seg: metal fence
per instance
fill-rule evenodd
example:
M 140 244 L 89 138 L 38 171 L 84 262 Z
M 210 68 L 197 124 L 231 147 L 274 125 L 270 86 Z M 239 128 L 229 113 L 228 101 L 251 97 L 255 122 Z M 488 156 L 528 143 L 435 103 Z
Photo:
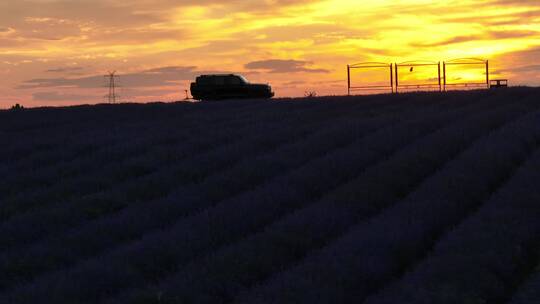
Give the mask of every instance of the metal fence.
M 420 61 L 406 61 L 408 62 L 396 63 L 394 64 L 395 68 L 395 92 L 398 92 L 398 89 L 409 90 L 435 90 L 442 91 L 441 82 L 441 66 L 440 62 Z M 436 74 L 436 78 L 434 77 L 432 78 L 436 80 L 434 83 L 431 79 L 421 80 L 421 82 L 414 84 L 400 84 L 399 73 L 399 68 L 408 68 L 411 73 L 415 67 L 432 67 L 437 69 L 432 73 Z
M 348 91 L 348 95 L 350 95 L 352 91 L 371 91 L 375 90 L 380 91 L 385 91 L 390 90 L 393 94 L 394 90 L 394 86 L 393 79 L 394 81 L 393 70 L 393 65 L 391 64 L 376 62 L 365 62 L 349 65 L 347 65 L 347 75 Z M 389 78 L 388 85 L 373 85 L 351 86 L 351 71 L 356 69 L 360 69 L 364 70 L 369 69 L 389 69 Z
M 394 93 L 400 92 L 402 90 L 406 91 L 417 90 L 432 90 L 445 91 L 455 88 L 490 88 L 489 61 L 487 60 L 475 58 L 459 58 L 442 62 L 442 73 L 441 70 L 441 62 L 425 61 L 409 61 L 398 63 L 366 62 L 349 65 L 347 65 L 347 79 L 348 95 L 355 91 L 388 91 Z M 448 66 L 477 66 L 483 70 L 485 69 L 485 81 L 474 81 L 448 82 Z M 387 81 L 388 85 L 371 84 L 367 83 L 360 85 L 352 85 L 351 71 L 356 69 L 362 70 L 371 69 L 388 70 L 389 79 Z M 411 73 L 415 67 L 433 67 L 433 77 L 411 84 L 402 83 L 400 76 L 400 70 L 407 67 Z
M 489 73 L 489 61 L 487 60 L 475 58 L 459 58 L 443 62 L 443 66 L 444 84 L 443 86 L 445 91 L 451 88 L 490 88 Z M 477 66 L 481 69 L 485 69 L 485 81 L 471 82 L 463 82 L 449 83 L 447 79 L 447 66 Z

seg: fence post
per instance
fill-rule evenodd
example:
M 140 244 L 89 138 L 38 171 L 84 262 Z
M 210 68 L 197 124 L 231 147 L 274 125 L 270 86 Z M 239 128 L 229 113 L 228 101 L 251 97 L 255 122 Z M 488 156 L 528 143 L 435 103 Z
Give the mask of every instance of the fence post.
M 390 70 L 390 80 L 391 88 L 391 92 L 394 93 L 393 75 L 393 66 L 391 62 L 389 66 Z
M 347 65 L 347 75 L 348 91 L 348 96 L 350 96 L 350 65 Z
M 446 91 L 446 83 L 447 85 L 446 76 L 446 63 L 447 62 L 443 61 L 443 91 L 447 92 Z
M 395 85 L 396 87 L 395 92 L 398 93 L 399 78 L 398 75 L 398 64 L 396 63 L 394 63 L 395 71 L 395 81 L 396 85 Z
M 441 89 L 441 64 L 439 60 L 438 65 L 438 78 L 439 92 L 443 91 Z
M 489 77 L 489 60 L 486 60 L 486 85 L 488 89 L 490 88 Z

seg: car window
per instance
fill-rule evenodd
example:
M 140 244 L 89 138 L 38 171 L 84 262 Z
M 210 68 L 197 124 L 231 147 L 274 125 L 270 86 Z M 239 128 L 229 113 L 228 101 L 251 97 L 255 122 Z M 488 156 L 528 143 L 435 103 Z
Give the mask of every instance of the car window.
M 241 83 L 246 83 L 246 84 L 250 82 L 244 77 L 240 75 L 240 76 L 237 77 L 243 82 Z
M 233 76 L 229 77 L 227 77 L 227 84 L 232 85 L 240 85 L 242 84 L 242 80 L 239 77 Z

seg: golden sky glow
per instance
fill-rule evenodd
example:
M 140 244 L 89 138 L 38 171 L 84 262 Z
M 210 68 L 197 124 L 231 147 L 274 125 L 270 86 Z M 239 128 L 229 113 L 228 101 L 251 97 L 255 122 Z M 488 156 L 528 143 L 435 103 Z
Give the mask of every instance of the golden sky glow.
M 124 101 L 178 100 L 183 98 L 190 82 L 197 74 L 213 72 L 230 72 L 241 73 L 254 82 L 270 82 L 279 96 L 301 96 L 306 91 L 315 91 L 319 94 L 346 94 L 346 64 L 366 61 L 399 62 L 410 60 L 440 61 L 460 57 L 478 57 L 490 60 L 493 77 L 509 78 L 512 84 L 540 85 L 540 0 L 476 0 L 436 1 L 413 0 L 377 1 L 318 0 L 138 0 L 128 1 L 94 0 L 0 0 L 0 109 L 18 102 L 28 106 L 105 102 L 104 74 L 109 70 L 116 70 L 120 73 L 121 94 Z M 455 71 L 454 79 L 482 77 L 481 71 Z M 415 77 L 426 78 L 430 73 L 419 71 Z M 353 75 L 354 81 L 364 80 L 360 75 Z

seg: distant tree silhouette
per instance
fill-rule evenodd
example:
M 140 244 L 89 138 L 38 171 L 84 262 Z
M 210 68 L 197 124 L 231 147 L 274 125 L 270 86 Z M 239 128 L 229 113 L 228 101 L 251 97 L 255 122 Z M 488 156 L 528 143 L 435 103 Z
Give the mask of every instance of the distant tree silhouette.
M 18 104 L 13 105 L 10 109 L 14 111 L 18 111 L 24 109 L 24 106 L 21 105 L 17 103 Z

